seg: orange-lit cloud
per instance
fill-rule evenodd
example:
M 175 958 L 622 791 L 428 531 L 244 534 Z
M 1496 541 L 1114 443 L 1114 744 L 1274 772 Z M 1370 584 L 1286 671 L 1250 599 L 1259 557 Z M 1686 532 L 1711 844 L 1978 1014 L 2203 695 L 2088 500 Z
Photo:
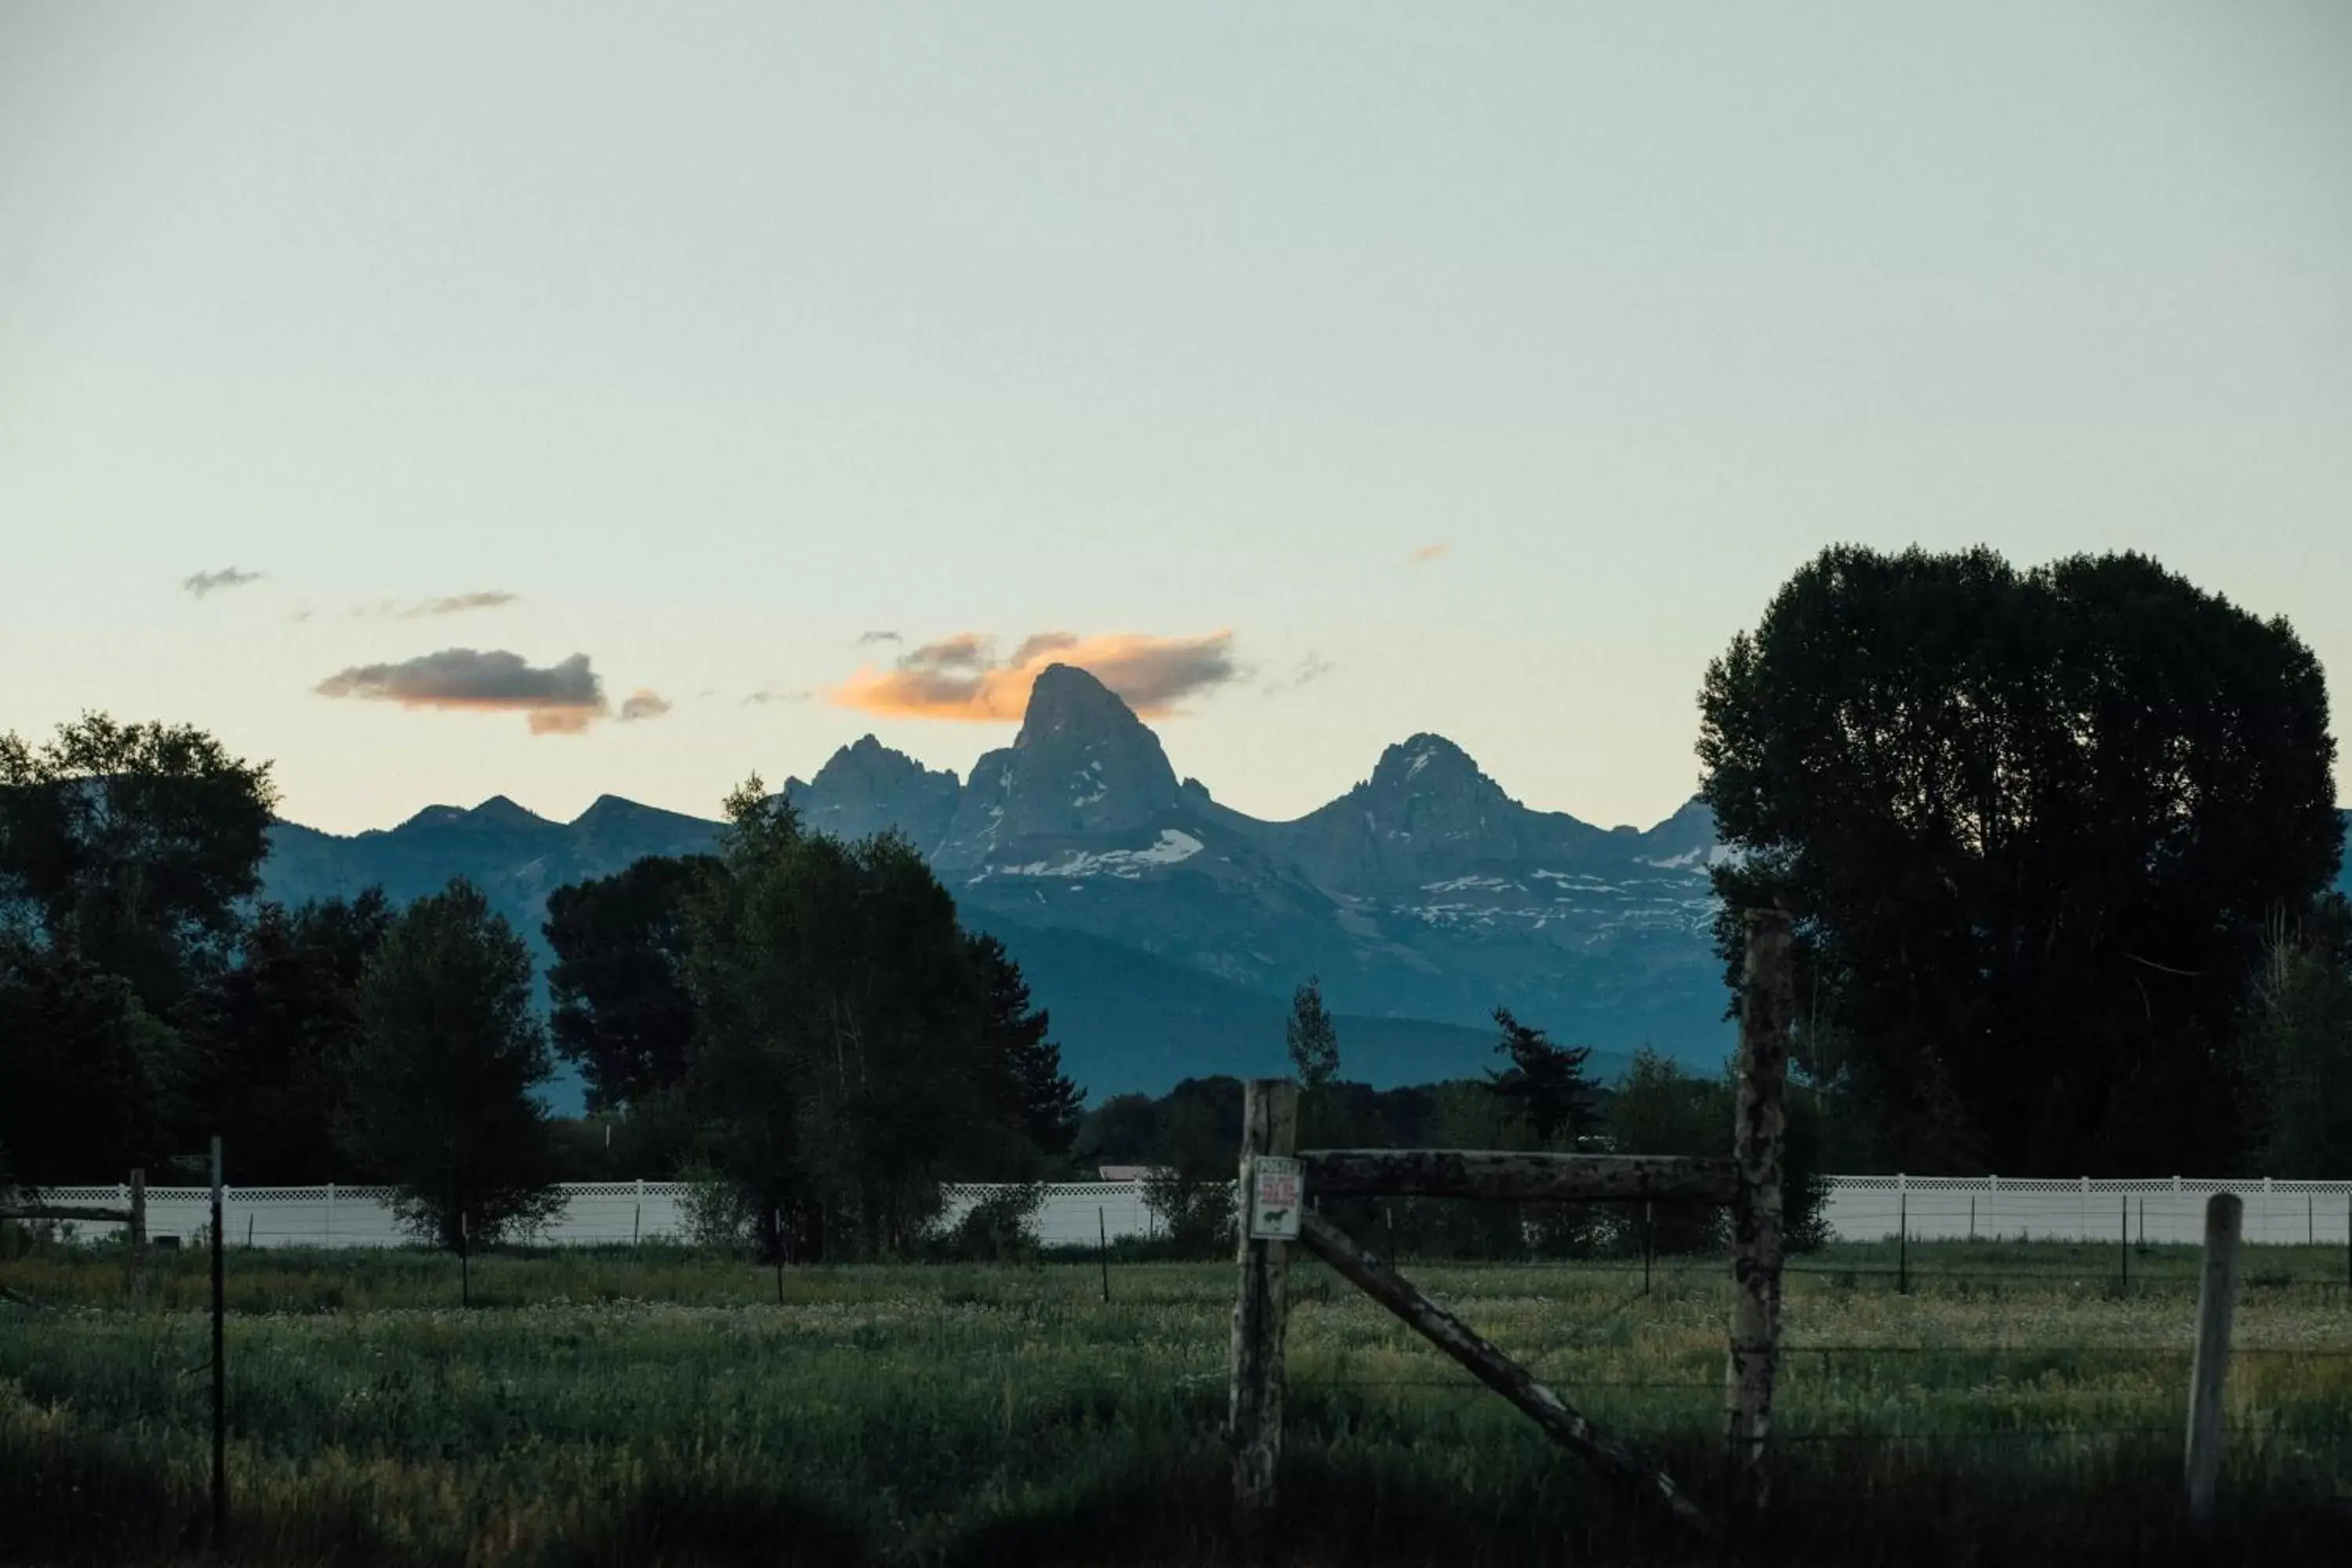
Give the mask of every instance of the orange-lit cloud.
M 520 656 L 509 651 L 449 648 L 397 663 L 351 667 L 326 679 L 314 689 L 321 696 L 394 702 L 404 707 L 524 712 L 533 734 L 578 734 L 610 710 L 599 678 L 592 669 L 588 656 L 578 653 L 549 668 L 533 668 Z
M 1230 631 L 1175 638 L 1132 632 L 1087 636 L 1055 630 L 1023 638 L 1009 658 L 998 658 L 995 639 L 987 634 L 963 633 L 914 648 L 889 669 L 864 668 L 825 694 L 835 704 L 884 716 L 1006 721 L 1021 719 L 1037 673 L 1059 662 L 1086 669 L 1144 716 L 1165 716 L 1180 700 L 1232 681 L 1241 673 L 1232 656 Z
M 638 689 L 622 701 L 618 710 L 618 719 L 623 722 L 644 721 L 661 717 L 670 712 L 674 705 L 652 689 Z
M 1412 565 L 1425 564 L 1439 560 L 1450 552 L 1451 542 L 1441 542 L 1423 546 L 1411 552 L 1407 558 L 1407 563 Z

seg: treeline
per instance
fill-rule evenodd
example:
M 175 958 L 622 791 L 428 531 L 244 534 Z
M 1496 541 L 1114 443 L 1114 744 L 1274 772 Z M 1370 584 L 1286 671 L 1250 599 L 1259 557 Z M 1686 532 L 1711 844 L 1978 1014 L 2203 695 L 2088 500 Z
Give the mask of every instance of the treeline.
M 1587 1071 L 1588 1047 L 1560 1045 L 1501 1007 L 1495 1013 L 1496 1066 L 1481 1078 L 1379 1090 L 1344 1078 L 1344 1048 L 1313 978 L 1295 994 L 1286 1037 L 1294 1076 L 1301 1084 L 1299 1146 L 1326 1148 L 1462 1148 L 1728 1157 L 1734 1124 L 1731 1064 L 1714 1076 L 1697 1075 L 1645 1046 L 1615 1084 L 1598 1082 Z M 1173 1256 L 1208 1257 L 1232 1246 L 1229 1193 L 1243 1121 L 1243 1084 L 1232 1077 L 1184 1079 L 1166 1095 L 1113 1094 L 1088 1111 L 1078 1130 L 1072 1156 L 1083 1167 L 1144 1167 L 1146 1199 L 1160 1222 L 1160 1247 Z M 1402 1198 L 1336 1204 L 1338 1217 L 1358 1234 L 1413 1255 L 1488 1259 L 1715 1251 L 1725 1244 L 1725 1215 L 1716 1205 L 1489 1203 Z M 1819 1099 L 1802 1082 L 1790 1087 L 1784 1175 L 1788 1235 L 1793 1247 L 1809 1247 L 1822 1239 L 1824 1124 Z
M 908 845 L 887 835 L 851 845 L 803 832 L 791 809 L 751 783 L 730 799 L 721 854 L 688 861 L 650 861 L 551 899 L 553 1041 L 535 1012 L 529 949 L 478 889 L 463 882 L 397 910 L 378 891 L 289 909 L 255 900 L 275 795 L 267 767 L 238 761 L 197 730 L 88 717 L 37 749 L 9 734 L 0 744 L 0 1184 L 55 1185 L 145 1167 L 157 1181 L 197 1179 L 210 1136 L 224 1136 L 238 1184 L 391 1183 L 418 1235 L 454 1247 L 529 1234 L 556 1205 L 554 1184 L 589 1163 L 601 1129 L 557 1122 L 541 1103 L 558 1050 L 579 1063 L 593 1102 L 656 1172 L 682 1170 L 725 1196 L 739 1227 L 767 1249 L 809 1258 L 904 1250 L 931 1217 L 945 1179 L 1030 1180 L 1061 1168 L 1082 1103 L 1016 965 L 994 939 L 961 930 L 951 899 Z
M 0 1182 L 82 1181 L 134 1167 L 188 1177 L 206 1137 L 226 1134 L 238 1182 L 393 1181 L 423 1233 L 458 1241 L 528 1230 L 558 1174 L 688 1174 L 711 1195 L 712 1225 L 795 1258 L 868 1255 L 908 1247 L 948 1179 L 1032 1181 L 1103 1163 L 1153 1163 L 1171 1231 L 1224 1223 L 1206 1194 L 1233 1173 L 1237 1089 L 1205 1079 L 1156 1101 L 1116 1095 L 1085 1118 L 1039 1009 L 1003 946 L 961 927 L 951 897 L 904 841 L 811 836 L 753 781 L 731 798 L 719 855 L 644 862 L 549 900 L 550 1018 L 534 1016 L 528 952 L 477 890 L 461 884 L 401 910 L 373 893 L 289 910 L 254 903 L 275 795 L 268 775 L 194 729 L 88 717 L 41 747 L 0 736 Z M 2352 1175 L 2352 909 L 2329 889 L 2342 853 L 2326 685 L 2316 659 L 2283 620 L 2262 620 L 2133 554 L 2075 558 L 2021 572 L 1990 551 L 1891 555 L 1841 545 L 1802 568 L 1709 668 L 1700 695 L 1702 786 L 1727 849 L 1712 868 L 1726 978 L 1737 980 L 1742 909 L 1778 906 L 1796 923 L 1793 1070 L 1809 1168 L 2012 1174 Z M 1498 1012 L 1497 1067 L 1483 1081 L 1378 1093 L 1345 1082 L 1329 1016 L 1310 984 L 1290 1020 L 1307 1142 L 1721 1153 L 1729 1129 L 1723 1088 L 1647 1056 L 1610 1092 L 1584 1079 L 1582 1053 Z M 579 1067 L 593 1120 L 559 1125 L 533 1098 L 559 1055 Z M 1609 1242 L 1597 1218 L 1557 1214 L 1541 1246 L 1574 1250 Z

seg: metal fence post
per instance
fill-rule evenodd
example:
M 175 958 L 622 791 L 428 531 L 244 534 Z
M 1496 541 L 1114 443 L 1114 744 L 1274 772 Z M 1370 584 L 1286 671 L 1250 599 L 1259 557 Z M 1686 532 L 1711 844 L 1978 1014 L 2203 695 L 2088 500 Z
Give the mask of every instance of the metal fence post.
M 1907 1176 L 1898 1172 L 1898 1293 L 1908 1294 L 1907 1252 Z
M 225 1291 L 224 1288 L 223 1183 L 223 1140 L 217 1134 L 211 1138 L 210 1231 L 212 1440 L 211 1470 L 212 1540 L 215 1553 L 226 1545 L 227 1526 L 227 1503 L 226 1459 Z

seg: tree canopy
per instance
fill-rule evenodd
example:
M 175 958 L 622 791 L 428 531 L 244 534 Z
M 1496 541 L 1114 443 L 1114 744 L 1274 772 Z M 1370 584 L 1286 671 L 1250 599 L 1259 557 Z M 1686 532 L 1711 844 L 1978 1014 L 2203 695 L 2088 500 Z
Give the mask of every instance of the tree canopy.
M 968 933 L 967 952 L 982 986 L 984 1012 L 982 1025 L 982 1056 L 993 1081 L 992 1094 L 1032 1148 L 1041 1155 L 1055 1159 L 1067 1153 L 1075 1139 L 1082 1113 L 1085 1091 L 1061 1072 L 1060 1048 L 1050 1038 L 1050 1013 L 1033 1006 L 1031 992 L 1019 966 L 998 938 L 987 933 Z
M 2077 557 L 2021 572 L 1989 550 L 1892 555 L 1844 545 L 1826 551 L 1783 585 L 1755 631 L 1739 634 L 1708 669 L 1701 696 L 1703 794 L 1735 856 L 1715 874 L 1727 913 L 1718 931 L 1727 962 L 1737 964 L 1737 909 L 1777 903 L 1798 920 L 1800 1047 L 1915 1170 L 1989 1166 L 2021 1173 L 2218 1167 L 2242 1145 L 2227 1061 L 2265 918 L 2306 908 L 2335 870 L 2338 848 L 2325 680 L 2316 659 L 2283 620 L 2263 621 L 2136 554 Z
M 276 795 L 268 765 L 236 760 L 209 734 L 192 726 L 119 722 L 94 712 L 59 728 L 54 739 L 36 749 L 12 732 L 0 735 L 0 912 L 92 964 L 129 981 L 149 1008 L 160 1011 L 184 995 L 196 977 L 225 960 L 239 928 L 239 904 L 257 890 Z
M 777 1244 L 803 1256 L 898 1249 L 911 1244 L 943 1180 L 1024 1165 L 1026 1115 L 1052 1111 L 1042 1100 L 1006 1104 L 1008 1084 L 1023 1077 L 991 1049 L 989 993 L 947 891 L 905 839 L 887 833 L 850 844 L 803 831 L 788 803 L 766 796 L 756 777 L 729 798 L 722 874 L 709 878 L 692 900 L 687 971 L 699 1021 L 686 1090 L 713 1160 L 737 1182 Z M 1033 1058 L 1027 1083 L 1051 1100 L 1043 1055 Z M 789 1237 L 772 1234 L 779 1214 Z
M 206 1135 L 218 1132 L 233 1152 L 239 1183 L 303 1184 L 333 1180 L 367 1180 L 375 1173 L 352 1161 L 336 1135 L 350 1094 L 352 1062 L 362 1044 L 361 981 L 394 921 L 394 911 L 380 889 L 370 889 L 350 900 L 331 900 L 289 909 L 264 902 L 242 933 L 236 962 L 210 979 L 183 1007 L 184 1078 L 173 1115 L 181 1148 L 200 1149 Z
M 357 998 L 363 1034 L 352 1063 L 349 1138 L 354 1155 L 400 1186 L 402 1208 L 414 1227 L 447 1247 L 530 1232 L 561 1203 L 553 1186 L 554 1152 L 546 1112 L 532 1093 L 551 1073 L 544 1039 L 530 1009 L 531 965 L 527 948 L 476 887 L 457 879 L 442 892 L 415 901 L 393 921 L 363 972 Z
M 1583 1070 L 1591 1053 L 1589 1047 L 1560 1047 L 1550 1040 L 1547 1031 L 1520 1023 L 1507 1008 L 1497 1006 L 1493 1014 L 1501 1034 L 1494 1048 L 1511 1064 L 1500 1071 L 1489 1069 L 1488 1086 L 1492 1094 L 1521 1115 L 1540 1146 L 1574 1150 L 1580 1138 L 1591 1131 L 1595 1122 L 1594 1088 Z
M 556 1051 L 581 1067 L 588 1110 L 598 1111 L 637 1104 L 683 1081 L 694 1027 L 694 1005 L 686 983 L 688 897 L 700 881 L 720 869 L 713 857 L 646 857 L 614 875 L 562 888 L 549 896 L 543 933 L 556 958 L 548 973 L 551 1032 Z

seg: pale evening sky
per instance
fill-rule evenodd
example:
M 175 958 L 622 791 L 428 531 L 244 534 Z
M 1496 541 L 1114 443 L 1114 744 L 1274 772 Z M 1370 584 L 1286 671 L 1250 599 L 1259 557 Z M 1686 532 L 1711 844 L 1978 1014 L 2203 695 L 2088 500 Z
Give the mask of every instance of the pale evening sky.
M 2131 546 L 2302 631 L 2334 675 L 2341 733 L 2352 655 L 2352 5 L 2312 4 L 1422 5 L 101 5 L 0 0 L 0 728 L 37 735 L 85 709 L 195 722 L 276 766 L 290 817 L 344 832 L 500 793 L 563 818 L 604 791 L 707 816 L 746 773 L 806 774 L 863 731 L 959 772 L 1011 734 L 1025 672 L 1056 653 L 1097 663 L 1150 705 L 1175 764 L 1244 811 L 1286 817 L 1339 794 L 1412 731 L 1445 732 L 1523 800 L 1607 823 L 1655 821 L 1694 787 L 1695 691 L 1705 663 L 1822 544 L 1994 544 L 2020 561 Z

